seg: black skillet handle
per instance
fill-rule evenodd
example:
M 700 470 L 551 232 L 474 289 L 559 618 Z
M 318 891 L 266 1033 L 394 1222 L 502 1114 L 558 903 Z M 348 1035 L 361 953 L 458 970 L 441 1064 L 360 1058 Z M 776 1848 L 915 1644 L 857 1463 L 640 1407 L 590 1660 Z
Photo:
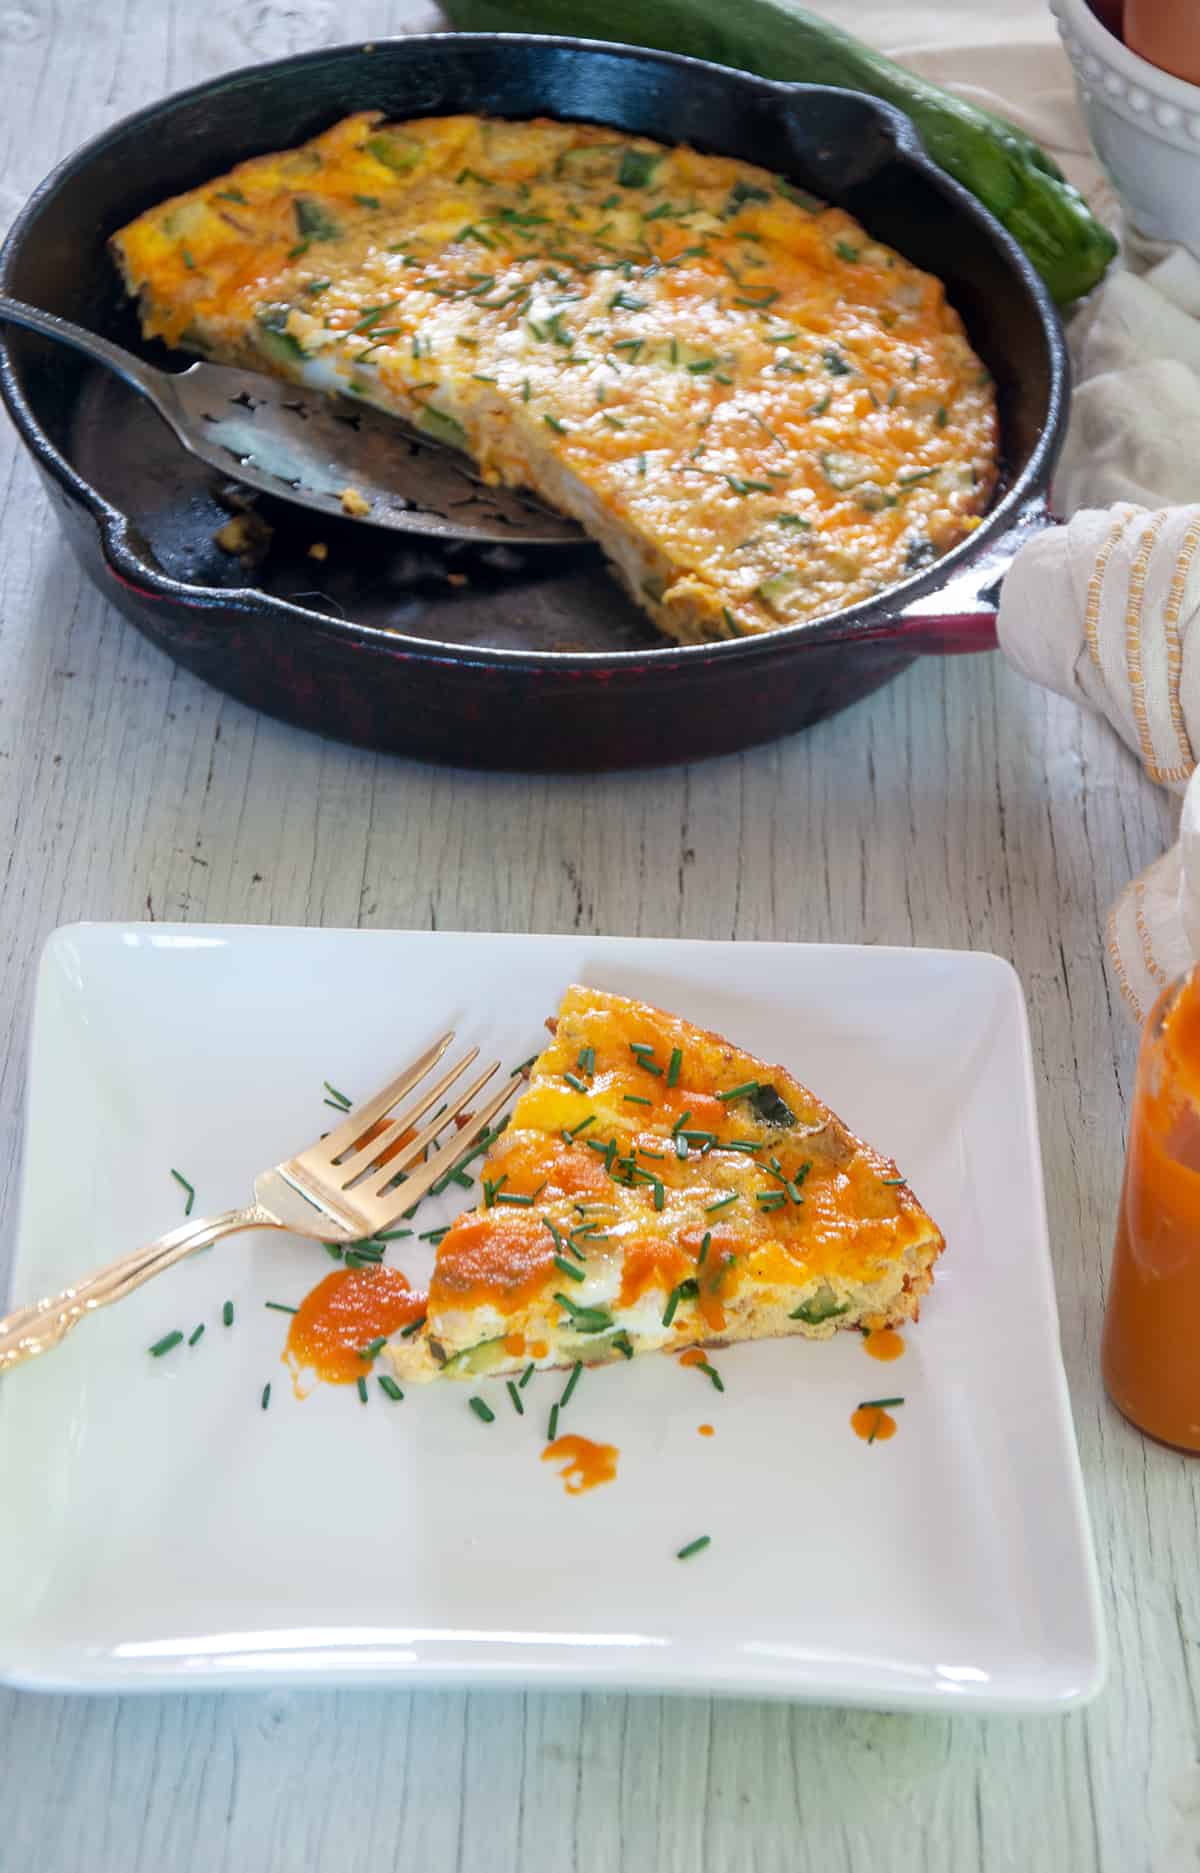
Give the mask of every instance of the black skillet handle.
M 921 655 L 965 654 L 993 650 L 997 647 L 996 625 L 1001 584 L 1018 551 L 1035 536 L 1058 524 L 1043 494 L 1022 512 L 1011 528 L 994 542 L 987 553 L 944 585 L 918 599 L 871 637 L 888 636 L 902 640 L 905 648 Z

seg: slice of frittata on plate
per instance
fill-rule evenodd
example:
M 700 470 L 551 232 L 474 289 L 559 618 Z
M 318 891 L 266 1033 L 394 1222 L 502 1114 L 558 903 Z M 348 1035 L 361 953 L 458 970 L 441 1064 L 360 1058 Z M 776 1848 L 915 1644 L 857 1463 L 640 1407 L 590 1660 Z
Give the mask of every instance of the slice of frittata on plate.
M 628 1358 L 641 1352 L 788 1334 L 824 1339 L 840 1328 L 893 1325 L 916 1316 L 944 1239 L 893 1163 L 864 1143 L 792 1075 L 673 1015 L 624 997 L 574 985 L 564 996 L 550 1043 L 533 1065 L 528 1085 L 481 1166 L 482 1203 L 456 1221 L 438 1246 L 424 1325 L 386 1349 L 398 1378 L 416 1381 Z
M 147 211 L 113 236 L 112 249 L 147 333 L 223 361 L 369 401 L 470 452 L 490 480 L 530 487 L 577 520 L 602 546 L 628 593 L 665 635 L 685 642 L 757 634 L 863 600 L 925 566 L 976 528 L 997 479 L 995 390 L 940 282 L 873 238 L 853 219 L 755 165 L 586 124 L 457 115 L 390 124 L 368 111 L 345 119 L 298 149 L 265 155 Z

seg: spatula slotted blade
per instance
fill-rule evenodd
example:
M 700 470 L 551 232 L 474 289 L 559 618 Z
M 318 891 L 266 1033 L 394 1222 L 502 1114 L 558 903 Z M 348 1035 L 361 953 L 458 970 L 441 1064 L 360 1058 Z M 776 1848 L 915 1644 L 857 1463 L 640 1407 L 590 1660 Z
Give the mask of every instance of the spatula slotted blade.
M 583 536 L 576 524 L 515 489 L 488 486 L 465 456 L 418 434 L 389 415 L 343 396 L 326 395 L 258 374 L 199 363 L 171 379 L 181 415 L 175 431 L 193 453 L 232 478 L 267 493 L 294 500 L 330 517 L 353 517 L 375 525 L 428 537 L 517 544 L 581 544 Z

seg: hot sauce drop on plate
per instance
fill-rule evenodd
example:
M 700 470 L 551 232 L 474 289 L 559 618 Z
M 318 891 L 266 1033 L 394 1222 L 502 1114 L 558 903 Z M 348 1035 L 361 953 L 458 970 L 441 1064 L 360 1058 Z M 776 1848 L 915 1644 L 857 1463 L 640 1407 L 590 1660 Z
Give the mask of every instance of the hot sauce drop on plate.
M 868 1355 L 880 1361 L 889 1362 L 901 1357 L 905 1350 L 905 1342 L 901 1334 L 891 1328 L 883 1328 L 866 1333 L 863 1338 L 863 1346 Z
M 1200 1318 L 1200 972 L 1198 968 L 1163 992 L 1146 1023 L 1139 1057 L 1102 1348 L 1102 1371 L 1109 1396 L 1124 1415 L 1153 1437 L 1184 1450 L 1200 1451 L 1200 1363 L 1197 1323 Z
M 618 1447 L 598 1443 L 578 1435 L 568 1434 L 559 1437 L 542 1451 L 542 1461 L 560 1461 L 563 1466 L 561 1473 L 568 1494 L 577 1494 L 616 1479 Z
M 284 1357 L 298 1386 L 302 1374 L 312 1372 L 318 1379 L 335 1384 L 351 1383 L 370 1372 L 372 1363 L 359 1352 L 382 1336 L 388 1337 L 420 1318 L 425 1310 L 425 1295 L 412 1289 L 398 1269 L 383 1267 L 339 1268 L 330 1273 L 305 1297 L 290 1323 Z

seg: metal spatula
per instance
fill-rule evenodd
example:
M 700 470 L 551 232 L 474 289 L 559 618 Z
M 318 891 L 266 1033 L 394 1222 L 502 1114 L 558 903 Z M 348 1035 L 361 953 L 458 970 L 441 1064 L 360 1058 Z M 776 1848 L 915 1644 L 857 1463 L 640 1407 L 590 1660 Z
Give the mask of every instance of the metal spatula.
M 394 418 L 351 399 L 315 393 L 259 373 L 198 362 L 178 374 L 160 371 L 122 348 L 62 318 L 0 294 L 0 320 L 8 320 L 70 346 L 108 368 L 148 399 L 185 448 L 225 476 L 278 498 L 295 501 L 326 515 L 447 541 L 522 545 L 580 544 L 584 537 L 577 525 L 522 492 L 486 485 L 466 457 L 415 432 Z M 349 488 L 361 499 L 342 497 Z

